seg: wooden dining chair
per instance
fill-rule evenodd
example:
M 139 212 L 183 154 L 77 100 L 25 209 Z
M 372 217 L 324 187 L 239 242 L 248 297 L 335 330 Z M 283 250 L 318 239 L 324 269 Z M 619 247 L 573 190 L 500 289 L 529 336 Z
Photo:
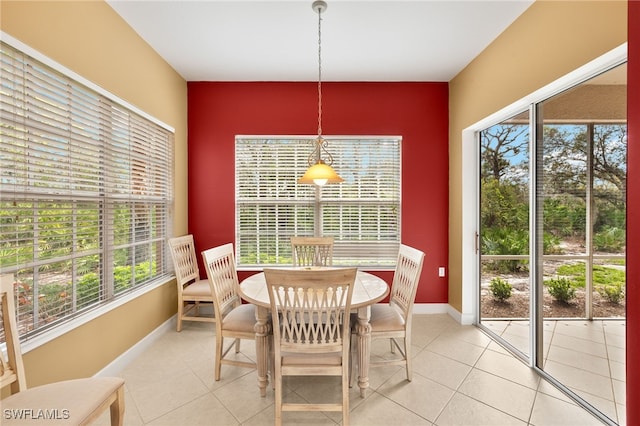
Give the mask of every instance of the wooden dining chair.
M 255 362 L 226 358 L 231 348 L 235 346 L 235 353 L 239 353 L 241 339 L 255 340 L 255 333 L 254 329 L 256 322 L 255 306 L 248 304 L 243 304 L 239 294 L 239 283 L 236 269 L 234 252 L 232 242 L 203 251 L 202 254 L 213 299 L 215 315 L 217 319 L 216 328 L 215 381 L 220 380 L 222 364 L 252 368 L 256 368 Z M 234 339 L 228 347 L 224 348 L 224 338 Z
M 291 245 L 293 262 L 293 266 L 331 266 L 333 262 L 334 237 L 291 237 Z
M 369 366 L 374 367 L 390 365 L 404 365 L 406 369 L 407 380 L 412 381 L 411 333 L 413 308 L 425 254 L 420 250 L 404 245 L 400 245 L 398 256 L 391 289 L 389 304 L 377 304 L 372 306 L 370 319 L 371 339 L 382 338 L 389 338 L 392 354 L 397 348 L 400 353 L 400 358 L 396 357 L 392 359 L 370 362 Z M 399 344 L 397 339 L 402 339 L 403 345 Z
M 201 303 L 213 304 L 213 298 L 208 280 L 200 278 L 200 274 L 196 254 L 193 235 L 189 234 L 183 236 L 171 238 L 168 241 L 170 251 L 174 266 L 176 277 L 178 301 L 177 326 L 177 332 L 181 331 L 183 321 L 215 322 L 215 315 L 203 314 L 200 311 Z
M 350 339 L 350 308 L 357 268 L 344 268 L 328 270 L 299 270 L 265 269 L 264 272 L 270 299 L 273 330 L 275 395 L 275 425 L 282 425 L 282 411 L 342 411 L 342 425 L 349 425 L 349 361 Z M 316 403 L 312 402 L 294 403 L 283 401 L 283 376 L 324 376 L 341 376 L 341 403 Z
M 23 360 L 22 359 L 15 315 L 14 280 L 12 275 L 1 275 L 0 280 L 0 300 L 2 315 L 2 330 L 6 343 L 7 359 L 0 350 L 0 389 L 8 387 L 10 395 L 0 401 L 2 412 L 1 425 L 22 424 L 46 424 L 41 418 L 33 418 L 28 419 L 24 418 L 32 412 L 34 416 L 42 410 L 49 410 L 64 421 L 60 423 L 71 425 L 87 425 L 95 421 L 106 409 L 110 410 L 111 426 L 122 425 L 125 407 L 124 396 L 124 379 L 117 377 L 97 377 L 78 379 L 52 383 L 27 389 Z

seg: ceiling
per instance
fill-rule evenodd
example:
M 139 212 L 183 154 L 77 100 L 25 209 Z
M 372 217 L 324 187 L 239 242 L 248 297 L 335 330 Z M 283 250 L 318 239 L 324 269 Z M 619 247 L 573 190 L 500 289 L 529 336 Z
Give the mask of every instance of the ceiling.
M 187 81 L 318 81 L 318 14 L 311 8 L 312 0 L 269 1 L 171 0 L 105 0 L 119 15 Z M 449 81 L 531 5 L 534 0 L 445 0 L 435 1 L 327 0 L 328 8 L 322 13 L 321 40 L 322 81 Z

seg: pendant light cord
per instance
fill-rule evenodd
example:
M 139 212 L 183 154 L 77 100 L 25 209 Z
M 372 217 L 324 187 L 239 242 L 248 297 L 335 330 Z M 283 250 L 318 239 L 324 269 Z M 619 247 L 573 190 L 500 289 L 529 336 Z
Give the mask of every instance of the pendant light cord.
M 319 8 L 318 11 L 318 138 L 320 139 L 322 135 L 322 87 L 321 83 L 322 79 L 321 48 L 321 24 L 322 18 L 321 16 L 322 12 L 322 8 Z

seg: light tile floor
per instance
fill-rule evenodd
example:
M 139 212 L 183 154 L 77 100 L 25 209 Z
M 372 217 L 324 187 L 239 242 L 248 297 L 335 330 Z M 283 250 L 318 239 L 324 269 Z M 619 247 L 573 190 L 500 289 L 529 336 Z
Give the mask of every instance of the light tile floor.
M 446 314 L 438 315 L 415 315 L 413 322 L 413 381 L 407 383 L 404 368 L 395 366 L 370 369 L 370 389 L 363 400 L 356 385 L 351 391 L 350 423 L 355 426 L 392 425 L 480 425 L 484 426 L 511 425 L 597 425 L 602 423 L 576 404 L 489 338 L 476 326 L 462 326 Z M 216 382 L 213 377 L 215 337 L 213 324 L 186 322 L 181 333 L 171 331 L 164 334 L 147 350 L 127 366 L 121 375 L 125 380 L 125 425 L 272 425 L 274 421 L 273 391 L 269 385 L 266 397 L 260 398 L 255 370 L 223 365 L 221 381 Z M 286 381 L 286 398 L 291 400 L 327 398 L 338 394 L 339 383 L 332 378 L 304 378 Z M 284 425 L 341 425 L 341 413 L 283 413 Z M 388 341 L 373 340 L 372 357 L 390 356 Z M 255 360 L 255 347 L 253 341 L 244 341 L 239 356 Z M 99 419 L 99 424 L 109 424 L 106 414 Z M 558 353 L 560 359 L 566 354 Z
M 626 405 L 625 390 L 626 383 L 625 370 L 625 338 L 626 322 L 622 320 L 545 320 L 543 334 L 543 358 L 545 371 L 589 403 L 619 424 L 624 425 Z M 504 338 L 522 352 L 528 353 L 529 327 L 528 321 L 482 321 L 489 330 Z

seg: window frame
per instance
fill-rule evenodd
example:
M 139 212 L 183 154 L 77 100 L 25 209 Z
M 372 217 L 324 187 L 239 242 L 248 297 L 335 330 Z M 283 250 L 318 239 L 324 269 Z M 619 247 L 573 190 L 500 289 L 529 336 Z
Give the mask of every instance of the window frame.
M 99 140 L 88 139 L 77 145 L 71 136 L 61 139 L 69 153 L 75 152 L 79 159 L 84 153 L 83 149 L 94 144 L 101 152 L 100 161 L 107 163 L 106 172 L 95 172 L 102 177 L 94 179 L 101 184 L 88 190 L 71 184 L 65 189 L 47 188 L 40 190 L 32 187 L 28 177 L 26 185 L 7 184 L 11 179 L 4 176 L 4 193 L 33 204 L 49 201 L 71 205 L 69 217 L 74 217 L 72 225 L 67 225 L 74 240 L 77 236 L 76 214 L 80 203 L 94 203 L 98 211 L 96 225 L 99 229 L 96 247 L 85 251 L 81 255 L 96 255 L 100 260 L 100 279 L 98 300 L 81 309 L 76 309 L 77 287 L 75 270 L 72 277 L 73 309 L 49 324 L 43 324 L 27 332 L 21 331 L 21 338 L 25 343 L 23 351 L 28 351 L 102 315 L 166 283 L 171 277 L 172 270 L 166 247 L 166 239 L 171 235 L 173 203 L 173 167 L 175 130 L 171 127 L 14 38 L 2 32 L 2 43 L 22 57 L 25 64 L 31 64 L 60 80 L 61 84 L 82 89 L 80 94 L 102 101 L 101 122 L 87 123 L 87 128 L 104 127 L 116 132 L 103 112 L 123 114 L 127 117 L 124 126 L 128 126 L 124 152 L 131 158 L 138 156 L 139 160 L 130 160 L 129 189 L 120 193 L 107 183 L 106 174 L 113 170 L 118 160 L 113 160 L 115 145 L 107 130 L 100 134 Z M 113 231 L 113 220 L 116 210 L 113 206 L 119 203 L 146 207 L 150 209 L 145 219 L 152 221 L 139 238 L 132 227 L 128 243 L 121 244 L 120 248 L 133 250 L 136 245 L 147 244 L 151 251 L 147 256 L 159 264 L 150 269 L 150 274 L 137 284 L 118 293 L 114 283 L 114 252 L 118 247 Z M 2 266 L 1 274 L 15 274 L 27 267 L 37 271 L 39 265 L 51 262 L 47 261 L 34 261 Z M 149 180 L 154 179 L 151 172 L 168 172 L 154 183 L 133 183 L 135 173 Z M 17 90 L 5 83 L 2 106 L 10 105 Z M 34 296 L 38 277 L 34 275 L 32 311 L 37 311 L 38 298 Z M 24 136 L 21 140 L 24 149 L 29 150 L 34 142 L 30 136 Z M 65 260 L 75 261 L 77 245 L 74 241 L 71 253 Z M 8 137 L 0 143 L 10 149 L 12 144 Z M 144 187 L 144 194 L 134 194 L 133 186 L 139 190 Z M 6 166 L 18 164 L 8 156 Z M 50 160 L 49 170 L 55 168 L 56 160 Z M 135 284 L 136 278 L 131 265 L 131 280 Z M 153 152 L 143 151 L 140 146 L 148 146 Z M 8 119 L 2 123 L 11 126 L 12 121 Z M 82 111 L 83 105 L 79 105 L 72 107 Z M 97 156 L 96 152 L 89 152 L 88 156 Z M 6 77 L 5 82 L 12 81 L 13 77 Z M 45 153 L 50 154 L 52 149 L 47 148 Z M 154 206 L 160 206 L 160 210 L 154 210 Z M 77 165 L 83 161 L 75 159 Z

